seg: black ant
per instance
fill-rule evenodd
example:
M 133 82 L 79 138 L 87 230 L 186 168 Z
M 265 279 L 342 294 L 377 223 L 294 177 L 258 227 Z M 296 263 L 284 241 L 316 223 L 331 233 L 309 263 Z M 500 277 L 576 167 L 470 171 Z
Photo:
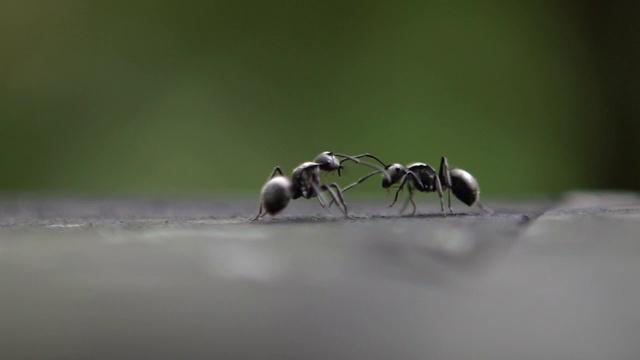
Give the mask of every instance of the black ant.
M 444 209 L 443 192 L 448 190 L 448 206 L 451 213 L 454 213 L 451 204 L 451 191 L 461 201 L 470 207 L 477 203 L 482 210 L 487 211 L 478 201 L 480 190 L 477 180 L 467 171 L 457 168 L 450 168 L 446 157 L 442 156 L 438 172 L 428 164 L 422 163 L 414 163 L 406 166 L 396 163 L 386 165 L 377 158 L 369 154 L 362 154 L 379 162 L 383 167 L 361 178 L 343 189 L 343 192 L 359 184 L 375 174 L 383 173 L 382 187 L 387 189 L 395 184 L 400 183 L 390 207 L 394 205 L 406 185 L 409 190 L 409 198 L 401 210 L 403 212 L 410 201 L 413 207 L 412 215 L 416 213 L 416 205 L 413 199 L 414 189 L 423 192 L 437 192 L 440 198 L 442 214 L 446 214 Z
M 340 175 L 343 168 L 342 163 L 348 159 L 357 163 L 362 163 L 355 157 L 326 151 L 321 153 L 315 158 L 313 162 L 307 162 L 303 163 L 294 169 L 290 179 L 285 176 L 279 166 L 276 166 L 261 191 L 261 195 L 259 212 L 253 220 L 257 220 L 258 218 L 267 214 L 275 215 L 286 207 L 291 199 L 296 199 L 302 197 L 308 199 L 313 197 L 317 197 L 321 205 L 325 208 L 325 204 L 320 195 L 323 192 L 329 192 L 332 198 L 331 202 L 337 201 L 341 204 L 340 209 L 347 218 L 349 218 L 347 207 L 340 188 L 336 183 L 324 184 L 320 184 L 319 176 L 321 171 L 329 172 L 336 171 Z M 343 158 L 339 161 L 337 157 Z

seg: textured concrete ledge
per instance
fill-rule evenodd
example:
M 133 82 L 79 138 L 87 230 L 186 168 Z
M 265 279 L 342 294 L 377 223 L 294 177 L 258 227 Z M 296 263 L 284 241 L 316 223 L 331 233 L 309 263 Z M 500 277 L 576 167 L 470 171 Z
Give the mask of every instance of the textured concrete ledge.
M 456 204 L 461 213 L 442 218 L 431 200 L 420 199 L 418 217 L 402 217 L 381 202 L 353 201 L 349 204 L 355 220 L 344 219 L 336 209 L 329 213 L 311 201 L 294 202 L 282 216 L 257 222 L 247 221 L 257 210 L 254 201 L 243 199 L 187 198 L 119 198 L 4 196 L 0 202 L 0 282 L 3 294 L 0 298 L 0 350 L 9 359 L 79 358 L 103 359 L 180 358 L 369 359 L 639 359 L 640 306 L 640 201 L 636 194 L 596 193 L 571 193 L 559 200 L 486 201 L 495 213 L 488 214 Z

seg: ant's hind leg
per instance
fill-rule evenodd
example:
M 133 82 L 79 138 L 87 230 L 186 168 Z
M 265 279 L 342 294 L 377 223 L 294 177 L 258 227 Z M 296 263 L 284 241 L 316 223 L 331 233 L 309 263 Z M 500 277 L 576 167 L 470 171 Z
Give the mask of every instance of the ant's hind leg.
M 476 203 L 481 210 L 485 213 L 489 215 L 493 215 L 494 213 L 494 211 L 492 209 L 484 207 L 480 202 L 476 202 Z
M 283 172 L 280 167 L 281 166 L 275 166 L 271 174 L 268 178 L 267 181 L 270 180 L 276 176 L 276 174 L 279 174 L 280 176 L 284 176 Z
M 446 216 L 446 211 L 445 213 L 444 207 L 443 192 L 441 183 L 438 177 L 435 177 L 436 189 L 437 192 L 440 200 L 441 207 L 441 211 L 443 216 Z M 449 195 L 449 208 L 452 213 L 451 205 L 450 204 L 450 192 Z
M 272 179 L 278 174 L 281 176 L 285 176 L 284 175 L 280 167 L 276 166 L 273 170 L 271 174 L 267 179 L 267 182 Z M 250 220 L 257 220 L 257 219 L 264 215 L 263 213 L 262 198 L 262 193 L 261 195 L 259 209 L 258 213 L 255 217 Z
M 262 201 L 261 201 L 258 214 L 253 218 L 250 220 L 254 221 L 260 218 L 263 214 L 262 214 L 263 212 Z
M 441 183 L 441 187 L 447 190 L 448 203 L 449 211 L 453 214 L 453 210 L 451 206 L 451 190 L 452 184 L 450 170 L 446 156 L 442 156 L 441 159 L 439 171 L 439 176 Z M 443 211 L 444 214 L 444 208 Z M 442 195 L 441 198 L 442 200 Z
M 450 171 L 447 158 L 443 156 L 442 155 L 439 170 L 439 176 L 444 186 L 448 188 L 451 187 L 451 178 Z

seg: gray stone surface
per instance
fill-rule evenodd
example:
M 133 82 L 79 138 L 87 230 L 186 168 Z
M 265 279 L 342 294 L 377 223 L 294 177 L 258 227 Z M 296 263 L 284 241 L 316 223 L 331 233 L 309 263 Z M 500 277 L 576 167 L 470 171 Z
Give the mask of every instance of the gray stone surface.
M 158 359 L 162 358 L 295 359 L 639 359 L 640 353 L 640 202 L 636 194 L 574 193 L 557 200 L 484 201 L 493 209 L 492 215 L 456 203 L 457 214 L 440 217 L 433 198 L 419 198 L 419 214 L 404 218 L 381 202 L 351 200 L 350 207 L 356 219 L 344 219 L 336 208 L 328 212 L 312 201 L 294 201 L 281 216 L 254 222 L 246 220 L 256 213 L 255 199 L 91 197 L 66 197 L 31 195 L 5 196 L 0 199 L 0 348 L 6 359 Z

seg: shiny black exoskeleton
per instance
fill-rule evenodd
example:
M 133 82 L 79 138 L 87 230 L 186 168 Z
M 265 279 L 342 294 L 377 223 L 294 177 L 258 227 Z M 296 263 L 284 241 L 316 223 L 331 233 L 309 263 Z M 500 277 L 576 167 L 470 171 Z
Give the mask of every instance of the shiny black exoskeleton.
M 422 192 L 437 192 L 441 203 L 441 210 L 444 215 L 445 212 L 444 207 L 443 192 L 448 190 L 448 204 L 450 212 L 453 212 L 451 205 L 451 191 L 461 201 L 470 207 L 476 203 L 482 208 L 478 202 L 480 190 L 477 180 L 470 174 L 466 171 L 458 168 L 449 168 L 448 162 L 446 157 L 442 156 L 438 173 L 434 168 L 427 164 L 423 163 L 414 163 L 406 166 L 396 163 L 386 165 L 377 158 L 373 158 L 381 163 L 384 167 L 365 176 L 342 190 L 345 191 L 374 175 L 379 173 L 383 173 L 382 182 L 382 188 L 389 189 L 392 185 L 399 184 L 399 186 L 391 206 L 395 204 L 399 195 L 406 186 L 409 191 L 409 197 L 408 202 L 412 202 L 413 210 L 412 214 L 415 214 L 416 209 L 416 205 L 413 199 L 413 195 L 415 190 Z M 408 203 L 400 210 L 403 212 Z
M 291 199 L 297 199 L 301 197 L 308 199 L 316 196 L 321 204 L 324 208 L 325 204 L 319 193 L 328 192 L 331 196 L 331 202 L 337 201 L 341 206 L 340 208 L 345 216 L 349 217 L 346 203 L 345 202 L 340 188 L 336 183 L 324 184 L 320 184 L 320 171 L 329 172 L 338 171 L 339 176 L 343 168 L 342 161 L 349 160 L 359 163 L 360 162 L 357 158 L 346 155 L 326 151 L 321 153 L 311 162 L 307 162 L 303 163 L 294 169 L 290 179 L 285 176 L 279 166 L 276 166 L 261 191 L 260 207 L 259 211 L 254 220 L 266 214 L 275 215 L 286 207 Z

